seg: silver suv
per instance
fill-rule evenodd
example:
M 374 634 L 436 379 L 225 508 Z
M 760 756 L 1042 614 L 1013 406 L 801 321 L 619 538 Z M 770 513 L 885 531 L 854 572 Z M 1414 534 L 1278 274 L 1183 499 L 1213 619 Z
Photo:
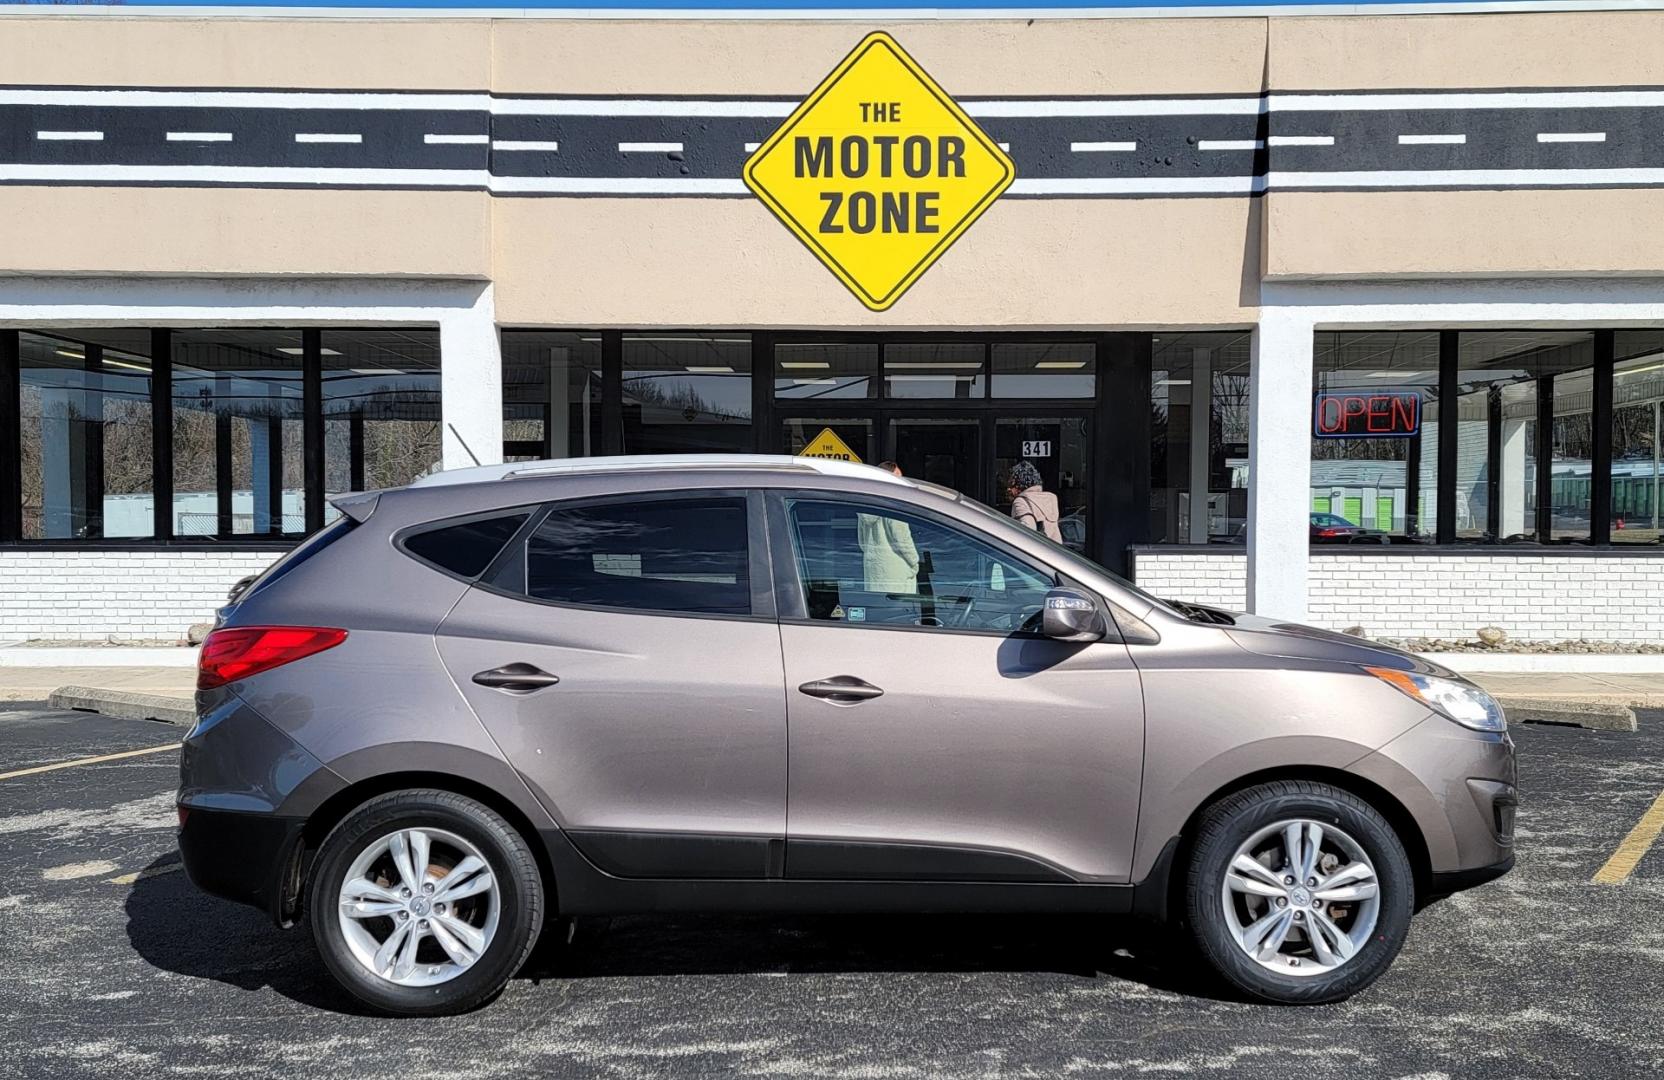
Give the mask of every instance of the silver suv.
M 1371 984 L 1396 956 L 1418 905 L 1501 874 L 1513 864 L 1514 750 L 1498 705 L 1475 686 L 1414 656 L 1335 634 L 1151 597 L 1077 554 L 956 493 L 863 466 L 803 458 L 595 459 L 486 467 L 335 501 L 341 516 L 237 594 L 201 651 L 197 723 L 184 743 L 179 840 L 191 878 L 205 891 L 263 907 L 284 927 L 306 917 L 326 966 L 354 995 L 389 1013 L 440 1015 L 490 999 L 521 966 L 551 917 L 661 911 L 1134 913 L 1184 924 L 1205 959 L 1240 993 L 1271 1002 L 1334 1002 Z

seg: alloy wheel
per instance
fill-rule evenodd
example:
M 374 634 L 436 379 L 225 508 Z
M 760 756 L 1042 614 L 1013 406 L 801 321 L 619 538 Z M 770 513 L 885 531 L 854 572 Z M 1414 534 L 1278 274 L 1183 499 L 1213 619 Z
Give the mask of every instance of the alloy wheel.
M 474 965 L 489 950 L 501 917 L 497 881 L 489 865 L 475 845 L 452 832 L 431 828 L 408 828 L 389 833 L 369 843 L 351 863 L 338 894 L 338 921 L 350 953 L 368 972 L 400 986 L 430 986 L 449 981 Z
M 1314 976 L 1330 973 L 1351 961 L 1369 941 L 1380 911 L 1380 885 L 1374 864 L 1356 840 L 1340 828 L 1307 818 L 1276 822 L 1257 831 L 1238 847 L 1226 870 L 1221 896 L 1225 920 L 1241 950 L 1263 967 L 1287 976 Z

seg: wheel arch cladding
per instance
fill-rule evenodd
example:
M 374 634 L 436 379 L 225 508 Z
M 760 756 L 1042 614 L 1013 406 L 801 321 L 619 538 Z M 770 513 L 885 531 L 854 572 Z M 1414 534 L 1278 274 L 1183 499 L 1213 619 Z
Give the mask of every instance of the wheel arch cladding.
M 1387 790 L 1367 779 L 1342 770 L 1316 766 L 1286 766 L 1246 774 L 1224 785 L 1197 804 L 1182 827 L 1167 884 L 1168 911 L 1182 911 L 1183 868 L 1187 865 L 1202 817 L 1208 808 L 1236 793 L 1268 782 L 1296 780 L 1328 784 L 1356 796 L 1377 811 L 1394 831 L 1404 848 L 1413 872 L 1418 905 L 1428 895 L 1432 881 L 1430 854 L 1419 824 L 1408 808 Z
M 403 790 L 430 789 L 445 791 L 475 800 L 498 814 L 521 836 L 533 853 L 546 894 L 545 911 L 557 911 L 555 875 L 545 845 L 532 821 L 514 801 L 481 782 L 452 774 L 438 772 L 408 771 L 376 775 L 357 781 L 330 796 L 313 811 L 302 831 L 302 842 L 306 864 L 304 872 L 297 876 L 295 884 L 300 896 L 304 896 L 315 855 L 332 830 L 354 810 L 379 796 Z

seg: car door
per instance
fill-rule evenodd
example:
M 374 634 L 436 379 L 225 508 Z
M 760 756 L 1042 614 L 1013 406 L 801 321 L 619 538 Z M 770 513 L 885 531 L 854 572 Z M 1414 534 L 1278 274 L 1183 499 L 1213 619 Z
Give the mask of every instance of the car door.
M 787 764 L 782 666 L 759 494 L 712 492 L 627 496 L 554 503 L 539 513 L 438 627 L 438 649 L 453 678 L 503 751 L 580 851 L 607 872 L 632 877 L 758 877 L 778 866 L 784 838 Z
M 1141 682 L 1125 645 L 1115 640 L 1082 645 L 1055 641 L 1033 632 L 1047 591 L 1058 581 L 1055 571 L 963 522 L 919 507 L 875 498 L 803 492 L 771 495 L 787 696 L 790 780 L 786 869 L 787 877 L 988 880 L 1128 880 L 1138 805 L 1144 734 Z

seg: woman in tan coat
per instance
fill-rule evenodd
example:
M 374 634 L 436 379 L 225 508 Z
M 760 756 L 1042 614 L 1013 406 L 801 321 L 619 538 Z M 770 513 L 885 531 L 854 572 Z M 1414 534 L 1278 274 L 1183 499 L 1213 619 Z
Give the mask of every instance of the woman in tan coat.
M 1026 461 L 1019 461 L 1011 469 L 1008 479 L 1008 493 L 1012 499 L 1011 516 L 1021 524 L 1041 532 L 1055 542 L 1063 542 L 1059 523 L 1060 509 L 1057 496 L 1044 490 L 1038 468 Z

